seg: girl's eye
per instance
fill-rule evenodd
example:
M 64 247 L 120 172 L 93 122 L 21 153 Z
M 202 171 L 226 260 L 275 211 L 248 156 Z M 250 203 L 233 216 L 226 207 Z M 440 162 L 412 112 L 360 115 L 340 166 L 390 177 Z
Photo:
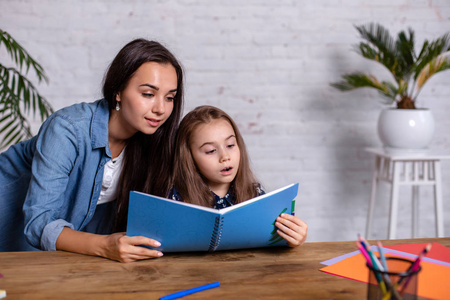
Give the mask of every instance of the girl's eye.
M 226 147 L 230 148 L 233 148 L 235 145 L 236 144 L 231 144 Z
M 213 154 L 215 151 L 215 149 L 207 151 L 204 153 L 209 154 Z

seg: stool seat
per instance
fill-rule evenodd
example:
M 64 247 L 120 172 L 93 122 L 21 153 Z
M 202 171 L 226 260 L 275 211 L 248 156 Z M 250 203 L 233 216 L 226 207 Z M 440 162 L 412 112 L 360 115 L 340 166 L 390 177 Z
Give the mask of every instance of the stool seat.
M 427 150 L 413 151 L 398 149 L 372 148 L 365 148 L 365 151 L 375 155 L 375 166 L 372 179 L 372 186 L 366 228 L 366 238 L 370 237 L 374 209 L 376 200 L 378 184 L 381 180 L 391 184 L 388 232 L 388 239 L 395 239 L 396 235 L 396 230 L 398 210 L 399 186 L 412 186 L 412 232 L 413 238 L 416 236 L 417 230 L 419 187 L 424 185 L 433 186 L 434 194 L 435 217 L 436 223 L 436 237 L 444 237 L 443 203 L 442 196 L 441 160 L 446 159 L 450 159 L 450 153 L 434 150 Z

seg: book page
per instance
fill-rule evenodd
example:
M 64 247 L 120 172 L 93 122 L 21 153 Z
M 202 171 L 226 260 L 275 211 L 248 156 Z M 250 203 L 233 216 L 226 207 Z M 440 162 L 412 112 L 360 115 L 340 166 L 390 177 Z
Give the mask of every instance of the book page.
M 224 214 L 228 212 L 250 204 L 256 201 L 258 201 L 264 198 L 269 197 L 270 197 L 275 194 L 279 193 L 284 190 L 291 188 L 294 184 L 290 184 L 290 185 L 283 187 L 273 191 L 257 197 L 251 199 L 237 204 L 223 209 L 217 210 L 219 214 L 223 215 Z

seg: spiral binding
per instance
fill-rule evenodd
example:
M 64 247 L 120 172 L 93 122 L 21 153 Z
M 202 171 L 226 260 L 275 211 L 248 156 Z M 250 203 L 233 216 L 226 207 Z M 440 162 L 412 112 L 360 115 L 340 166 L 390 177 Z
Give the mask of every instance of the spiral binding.
M 208 251 L 211 252 L 215 251 L 219 244 L 220 243 L 222 231 L 223 217 L 217 216 L 215 222 L 213 232 L 211 238 L 210 245 Z

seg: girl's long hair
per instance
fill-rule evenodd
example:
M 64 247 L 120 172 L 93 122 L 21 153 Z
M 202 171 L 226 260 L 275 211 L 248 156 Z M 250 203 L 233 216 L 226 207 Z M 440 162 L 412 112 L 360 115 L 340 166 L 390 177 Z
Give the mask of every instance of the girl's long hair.
M 117 194 L 117 212 L 113 232 L 126 230 L 128 208 L 129 192 L 133 190 L 149 193 L 160 196 L 165 196 L 170 187 L 170 177 L 173 160 L 173 151 L 177 127 L 179 123 L 183 106 L 183 71 L 181 65 L 170 51 L 158 42 L 141 39 L 135 39 L 123 47 L 112 62 L 105 76 L 103 88 L 104 98 L 108 101 L 110 110 L 116 106 L 116 95 L 124 90 L 139 67 L 146 62 L 156 62 L 162 64 L 170 64 L 175 68 L 177 76 L 177 92 L 175 97 L 173 110 L 170 116 L 162 126 L 152 135 L 146 135 L 139 132 L 129 139 L 125 149 L 122 172 L 119 180 Z
M 257 188 L 258 183 L 251 169 L 249 159 L 244 141 L 237 126 L 230 116 L 218 108 L 206 105 L 197 107 L 186 115 L 181 122 L 178 131 L 177 136 L 174 165 L 173 182 L 174 186 L 180 194 L 184 202 L 210 207 L 214 207 L 213 196 L 204 178 L 199 171 L 192 156 L 190 145 L 193 132 L 197 129 L 199 125 L 207 124 L 214 120 L 223 119 L 229 122 L 235 133 L 236 138 L 240 151 L 240 162 L 237 174 L 231 185 L 232 192 L 235 197 L 235 204 L 245 201 L 257 196 Z

